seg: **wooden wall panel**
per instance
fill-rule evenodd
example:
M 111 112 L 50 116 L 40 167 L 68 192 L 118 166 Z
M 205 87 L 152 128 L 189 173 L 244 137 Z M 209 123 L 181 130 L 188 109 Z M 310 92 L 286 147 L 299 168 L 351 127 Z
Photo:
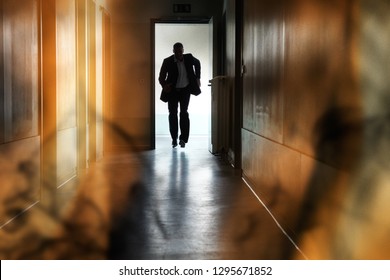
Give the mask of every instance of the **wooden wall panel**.
M 339 218 L 337 214 L 345 210 L 343 204 L 348 186 L 348 174 L 341 171 L 305 155 L 301 155 L 300 183 L 301 187 L 300 192 L 300 202 L 295 209 L 298 215 L 294 228 L 296 235 L 296 241 L 307 257 L 311 259 L 324 258 L 333 258 L 329 255 L 325 256 L 331 242 L 329 234 L 336 228 L 339 221 Z M 295 256 L 302 259 L 302 256 Z
M 57 170 L 57 186 L 61 185 L 77 174 L 77 155 L 78 151 L 77 146 L 77 106 L 76 99 L 77 97 L 76 84 L 76 11 L 75 0 L 56 0 L 56 59 L 57 101 Z
M 256 174 L 255 166 L 255 161 L 257 160 L 253 155 L 253 154 L 257 154 L 256 150 L 253 150 L 257 148 L 256 147 L 254 141 L 254 134 L 247 130 L 243 129 L 242 130 L 242 170 L 245 177 L 251 181 L 251 184 L 254 184 L 256 180 L 255 179 L 255 172 Z
M 350 58 L 352 54 L 350 38 L 351 34 L 347 33 L 352 30 L 348 25 L 349 1 L 334 1 L 322 2 L 318 1 L 298 0 L 286 9 L 286 54 L 285 95 L 285 122 L 284 131 L 285 135 L 284 144 L 317 158 L 315 147 L 318 136 L 319 122 L 330 110 L 340 108 L 342 110 L 355 107 L 357 96 L 348 76 L 351 71 L 350 66 Z
M 0 34 L 1 38 L 0 67 L 0 160 L 0 226 L 37 202 L 40 198 L 40 148 L 39 125 L 39 57 L 38 53 L 39 45 L 39 5 L 37 0 L 25 0 L 22 5 L 10 0 L 2 0 L 0 10 Z
M 110 113 L 112 106 L 111 100 L 112 96 L 111 85 L 111 72 L 112 68 L 111 63 L 112 56 L 111 51 L 112 51 L 111 34 L 111 16 L 107 12 L 103 10 L 103 30 L 102 39 L 103 49 L 102 53 L 103 57 L 103 115 L 103 136 L 103 151 L 107 153 L 112 145 L 112 140 L 109 136 L 108 130 L 109 124 L 111 121 L 110 117 Z
M 253 56 L 255 83 L 253 104 L 254 110 L 254 124 L 253 131 L 258 134 L 271 139 L 280 143 L 282 142 L 283 134 L 283 99 L 283 94 L 284 60 L 284 10 L 281 1 L 256 1 L 256 19 L 253 37 L 254 43 L 253 48 L 254 52 Z
M 253 132 L 254 124 L 254 114 L 255 82 L 256 78 L 254 57 L 255 55 L 255 33 L 256 9 L 256 1 L 244 1 L 243 8 L 243 14 L 245 15 L 243 18 L 243 68 L 244 73 L 243 78 L 243 128 Z
M 88 68 L 87 63 L 88 62 L 87 55 L 87 42 L 86 38 L 87 34 L 87 0 L 76 1 L 77 27 L 77 100 L 78 107 L 77 110 L 77 117 L 78 129 L 77 133 L 78 137 L 78 170 L 86 170 L 88 161 L 87 154 L 87 114 L 87 94 L 88 90 L 87 71 Z
M 57 0 L 56 5 L 57 21 L 56 19 L 57 37 L 57 96 L 58 104 L 57 108 L 58 112 L 58 130 L 76 127 L 76 40 L 75 33 L 76 27 L 75 4 L 75 0 L 70 0 L 66 1 L 62 0 Z
M 252 188 L 272 212 L 273 214 L 285 228 L 294 228 L 299 211 L 304 191 L 302 187 L 300 174 L 301 170 L 301 154 L 282 145 L 267 139 L 251 132 L 243 130 L 243 177 L 248 180 Z
M 97 126 L 97 89 L 96 84 L 97 78 L 97 74 L 96 37 L 96 13 L 97 9 L 96 4 L 93 0 L 87 0 L 87 14 L 88 18 L 87 23 L 87 39 L 88 61 L 88 100 L 87 113 L 88 135 L 88 158 L 89 162 L 95 162 L 97 153 L 97 136 L 96 132 Z
M 71 128 L 67 129 L 61 130 L 57 132 L 57 155 L 58 159 L 57 164 L 57 187 L 59 187 L 70 179 L 77 175 L 77 132 L 76 128 Z
M 244 120 L 244 128 L 254 132 L 265 137 L 270 138 L 281 143 L 283 138 L 283 99 L 284 55 L 284 12 L 283 5 L 278 2 L 248 0 L 244 2 L 244 10 L 243 59 L 244 66 L 245 66 L 243 78 L 243 93 L 244 99 L 243 106 Z
M 35 136 L 38 134 L 38 89 L 38 19 L 38 0 L 30 0 L 24 1 L 22 5 L 10 0 L 3 0 L 3 43 L 4 81 L 4 141 L 8 142 L 24 138 Z
M 241 139 L 242 117 L 241 70 L 242 61 L 241 46 L 241 21 L 242 5 L 241 1 L 233 0 L 225 1 L 225 7 L 223 19 L 223 24 L 227 24 L 224 30 L 222 45 L 223 44 L 224 51 L 222 59 L 223 59 L 223 73 L 226 77 L 225 81 L 229 84 L 229 88 L 232 92 L 232 105 L 231 128 L 231 145 L 228 152 L 229 156 L 229 160 L 235 168 L 241 168 Z
M 103 112 L 104 104 L 103 106 L 104 92 L 104 73 L 103 75 L 104 67 L 104 57 L 103 53 L 104 49 L 104 42 L 103 44 L 104 36 L 104 8 L 100 6 L 100 7 L 96 9 L 96 160 L 102 159 L 103 155 L 103 126 L 104 128 L 103 119 Z
M 7 222 L 40 200 L 40 159 L 39 155 L 40 143 L 40 137 L 38 136 L 0 145 L 0 228 Z
M 5 130 L 5 123 L 4 98 L 5 94 L 4 89 L 4 62 L 3 41 L 3 8 L 1 4 L 0 11 L 0 144 L 4 143 L 5 135 L 4 136 Z

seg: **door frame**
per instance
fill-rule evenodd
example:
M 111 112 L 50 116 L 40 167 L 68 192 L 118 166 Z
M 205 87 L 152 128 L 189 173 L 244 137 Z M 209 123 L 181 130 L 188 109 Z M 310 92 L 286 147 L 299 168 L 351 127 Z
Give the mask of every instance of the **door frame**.
M 192 17 L 190 18 L 180 18 L 176 19 L 168 18 L 155 18 L 151 19 L 151 25 L 150 23 L 151 31 L 151 88 L 150 93 L 151 91 L 150 113 L 151 111 L 150 118 L 151 122 L 150 129 L 150 146 L 153 151 L 156 147 L 156 137 L 155 106 L 155 79 L 156 81 L 155 72 L 155 49 L 156 51 L 155 44 L 155 28 L 156 24 L 164 23 L 183 24 L 208 24 L 212 23 L 213 17 Z

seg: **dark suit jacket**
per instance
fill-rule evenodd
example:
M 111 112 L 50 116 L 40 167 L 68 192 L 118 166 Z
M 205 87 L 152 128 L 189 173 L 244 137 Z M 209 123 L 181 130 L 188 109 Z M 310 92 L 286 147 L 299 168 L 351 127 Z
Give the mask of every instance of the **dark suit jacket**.
M 200 94 L 200 89 L 197 83 L 197 79 L 200 79 L 201 73 L 201 68 L 200 61 L 191 54 L 184 54 L 184 61 L 188 77 L 190 84 L 190 93 L 196 95 Z M 178 78 L 178 69 L 177 65 L 174 60 L 174 55 L 164 59 L 159 75 L 159 83 L 163 86 L 167 84 L 172 84 L 173 88 L 175 86 Z

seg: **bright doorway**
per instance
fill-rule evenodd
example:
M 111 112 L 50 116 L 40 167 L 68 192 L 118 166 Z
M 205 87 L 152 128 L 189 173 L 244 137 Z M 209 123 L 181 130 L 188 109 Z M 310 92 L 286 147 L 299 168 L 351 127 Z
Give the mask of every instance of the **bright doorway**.
M 162 64 L 163 59 L 173 54 L 173 44 L 177 42 L 183 43 L 185 53 L 191 53 L 201 61 L 201 87 L 202 93 L 198 96 L 191 96 L 189 108 L 189 112 L 191 124 L 190 133 L 190 139 L 189 143 L 197 137 L 209 137 L 210 131 L 211 97 L 211 89 L 208 85 L 209 81 L 212 77 L 212 64 L 213 66 L 212 52 L 213 48 L 212 43 L 212 23 L 162 23 L 156 22 L 154 26 L 154 66 L 155 121 L 155 137 L 170 137 L 169 133 L 168 114 L 168 105 L 160 100 L 161 87 L 158 81 L 159 72 Z M 156 143 L 156 148 L 158 148 L 158 143 Z

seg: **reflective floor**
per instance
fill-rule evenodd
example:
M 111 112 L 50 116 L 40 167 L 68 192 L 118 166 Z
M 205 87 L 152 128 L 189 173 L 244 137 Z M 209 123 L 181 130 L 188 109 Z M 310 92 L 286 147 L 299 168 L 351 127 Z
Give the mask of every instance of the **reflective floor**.
M 208 152 L 208 137 L 193 137 L 186 147 L 172 149 L 169 138 L 157 138 L 156 150 L 142 153 L 143 161 L 147 163 L 140 176 L 140 180 L 133 189 L 131 198 L 121 219 L 115 223 L 114 230 L 110 237 L 110 242 L 108 258 L 113 259 L 287 259 L 297 250 L 277 226 L 275 222 L 242 180 L 240 171 L 233 168 L 224 160 Z

